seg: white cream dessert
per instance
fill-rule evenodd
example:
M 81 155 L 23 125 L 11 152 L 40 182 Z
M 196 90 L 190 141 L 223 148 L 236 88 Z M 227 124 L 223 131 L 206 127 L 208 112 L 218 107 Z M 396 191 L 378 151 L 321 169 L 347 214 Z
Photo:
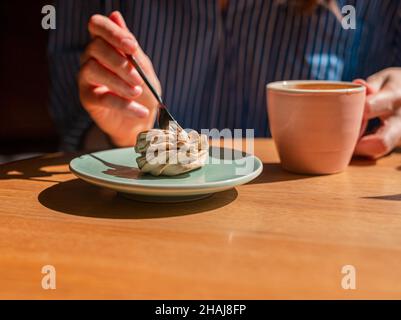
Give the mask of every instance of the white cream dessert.
M 135 151 L 142 155 L 136 159 L 138 166 L 142 172 L 149 173 L 155 176 L 164 175 L 169 176 L 173 176 L 194 170 L 203 166 L 208 158 L 208 139 L 206 135 L 200 134 L 193 130 L 189 132 L 182 130 L 173 130 L 151 129 L 151 130 L 143 132 L 138 135 Z

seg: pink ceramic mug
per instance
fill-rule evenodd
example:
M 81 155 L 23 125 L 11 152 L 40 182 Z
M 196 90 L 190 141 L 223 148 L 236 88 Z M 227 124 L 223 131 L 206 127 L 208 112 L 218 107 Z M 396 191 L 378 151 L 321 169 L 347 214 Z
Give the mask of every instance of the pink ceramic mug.
M 363 85 L 347 82 L 340 82 L 307 80 L 305 81 L 288 81 L 274 82 L 267 85 L 268 110 L 271 132 L 277 148 L 283 168 L 289 171 L 306 174 L 330 174 L 343 171 L 349 163 L 359 136 L 364 109 L 366 91 Z

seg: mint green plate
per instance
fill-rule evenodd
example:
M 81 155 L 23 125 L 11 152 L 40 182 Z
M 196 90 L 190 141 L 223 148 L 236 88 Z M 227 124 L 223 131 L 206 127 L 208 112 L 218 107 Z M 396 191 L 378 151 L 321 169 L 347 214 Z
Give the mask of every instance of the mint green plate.
M 70 170 L 78 177 L 92 184 L 115 190 L 133 199 L 143 201 L 168 202 L 185 201 L 203 198 L 213 193 L 223 191 L 248 182 L 256 178 L 263 170 L 262 162 L 257 157 L 235 151 L 237 155 L 236 160 L 223 160 L 223 156 L 231 155 L 231 159 L 234 151 L 230 149 L 210 148 L 208 163 L 203 167 L 191 172 L 172 177 L 156 177 L 140 172 L 135 160 L 138 155 L 133 148 L 120 148 L 83 155 L 74 159 L 70 163 Z

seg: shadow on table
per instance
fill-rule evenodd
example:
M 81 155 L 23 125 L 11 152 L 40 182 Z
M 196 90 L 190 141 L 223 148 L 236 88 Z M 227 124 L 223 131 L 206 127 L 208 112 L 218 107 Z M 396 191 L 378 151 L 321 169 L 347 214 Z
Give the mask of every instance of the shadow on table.
M 87 217 L 114 219 L 143 219 L 162 218 L 187 215 L 210 211 L 227 205 L 234 201 L 238 195 L 236 189 L 229 190 L 215 194 L 210 197 L 204 199 L 191 202 L 175 203 L 148 203 L 127 199 L 111 190 L 101 188 L 89 184 L 79 179 L 68 180 L 52 186 L 44 190 L 39 194 L 38 199 L 43 206 L 56 211 L 68 214 Z
M 287 181 L 305 179 L 312 178 L 315 176 L 309 175 L 304 175 L 291 173 L 283 169 L 279 163 L 263 163 L 263 172 L 255 179 L 247 184 L 259 184 L 279 182 Z
M 366 197 L 362 197 L 365 199 L 383 200 L 394 201 L 401 201 L 401 194 L 395 194 L 393 195 L 376 196 Z
M 353 156 L 353 157 L 350 164 L 352 166 L 372 166 L 376 165 L 377 161 L 377 160 L 366 157 L 360 156 Z M 391 156 L 393 154 L 400 154 L 401 152 L 401 148 L 396 148 L 391 152 L 383 157 L 383 158 Z M 401 166 L 400 166 L 396 168 L 397 170 L 401 170 Z
M 376 160 L 365 157 L 359 156 L 355 156 L 351 159 L 350 166 L 359 166 L 363 167 L 368 166 L 372 166 L 376 165 Z
M 395 149 L 394 152 L 397 153 L 401 154 L 401 147 L 399 147 Z M 396 168 L 396 169 L 400 171 L 401 171 L 401 165 Z
M 52 180 L 51 178 L 57 175 L 62 174 L 67 174 L 71 172 L 68 170 L 56 170 L 46 171 L 46 168 L 54 166 L 60 166 L 68 164 L 70 160 L 76 156 L 76 154 L 68 154 L 61 158 L 59 154 L 52 154 L 47 156 L 42 156 L 8 163 L 0 165 L 0 180 L 11 179 L 34 180 L 40 181 L 55 182 L 59 182 L 56 180 Z

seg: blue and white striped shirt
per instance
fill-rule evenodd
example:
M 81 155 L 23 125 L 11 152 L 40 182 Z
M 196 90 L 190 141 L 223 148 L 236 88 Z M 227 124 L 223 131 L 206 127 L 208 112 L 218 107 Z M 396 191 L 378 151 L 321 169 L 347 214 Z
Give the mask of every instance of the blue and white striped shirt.
M 107 15 L 114 10 L 121 11 L 130 29 L 152 61 L 163 88 L 164 99 L 178 121 L 185 127 L 199 130 L 203 128 L 255 128 L 255 136 L 269 136 L 265 94 L 265 83 L 278 80 L 308 79 L 351 80 L 357 78 L 364 78 L 386 67 L 401 66 L 401 0 L 337 0 L 339 7 L 352 4 L 356 10 L 356 29 L 343 29 L 340 22 L 333 13 L 324 7 L 320 7 L 311 15 L 301 15 L 285 1 L 269 0 L 230 0 L 224 16 L 220 10 L 218 0 L 59 0 L 57 4 L 57 29 L 51 32 L 49 43 L 49 52 L 51 79 L 51 112 L 61 132 L 63 149 L 76 150 L 85 131 L 93 123 L 80 104 L 76 78 L 79 68 L 79 57 L 89 40 L 87 23 L 91 15 L 98 13 Z

